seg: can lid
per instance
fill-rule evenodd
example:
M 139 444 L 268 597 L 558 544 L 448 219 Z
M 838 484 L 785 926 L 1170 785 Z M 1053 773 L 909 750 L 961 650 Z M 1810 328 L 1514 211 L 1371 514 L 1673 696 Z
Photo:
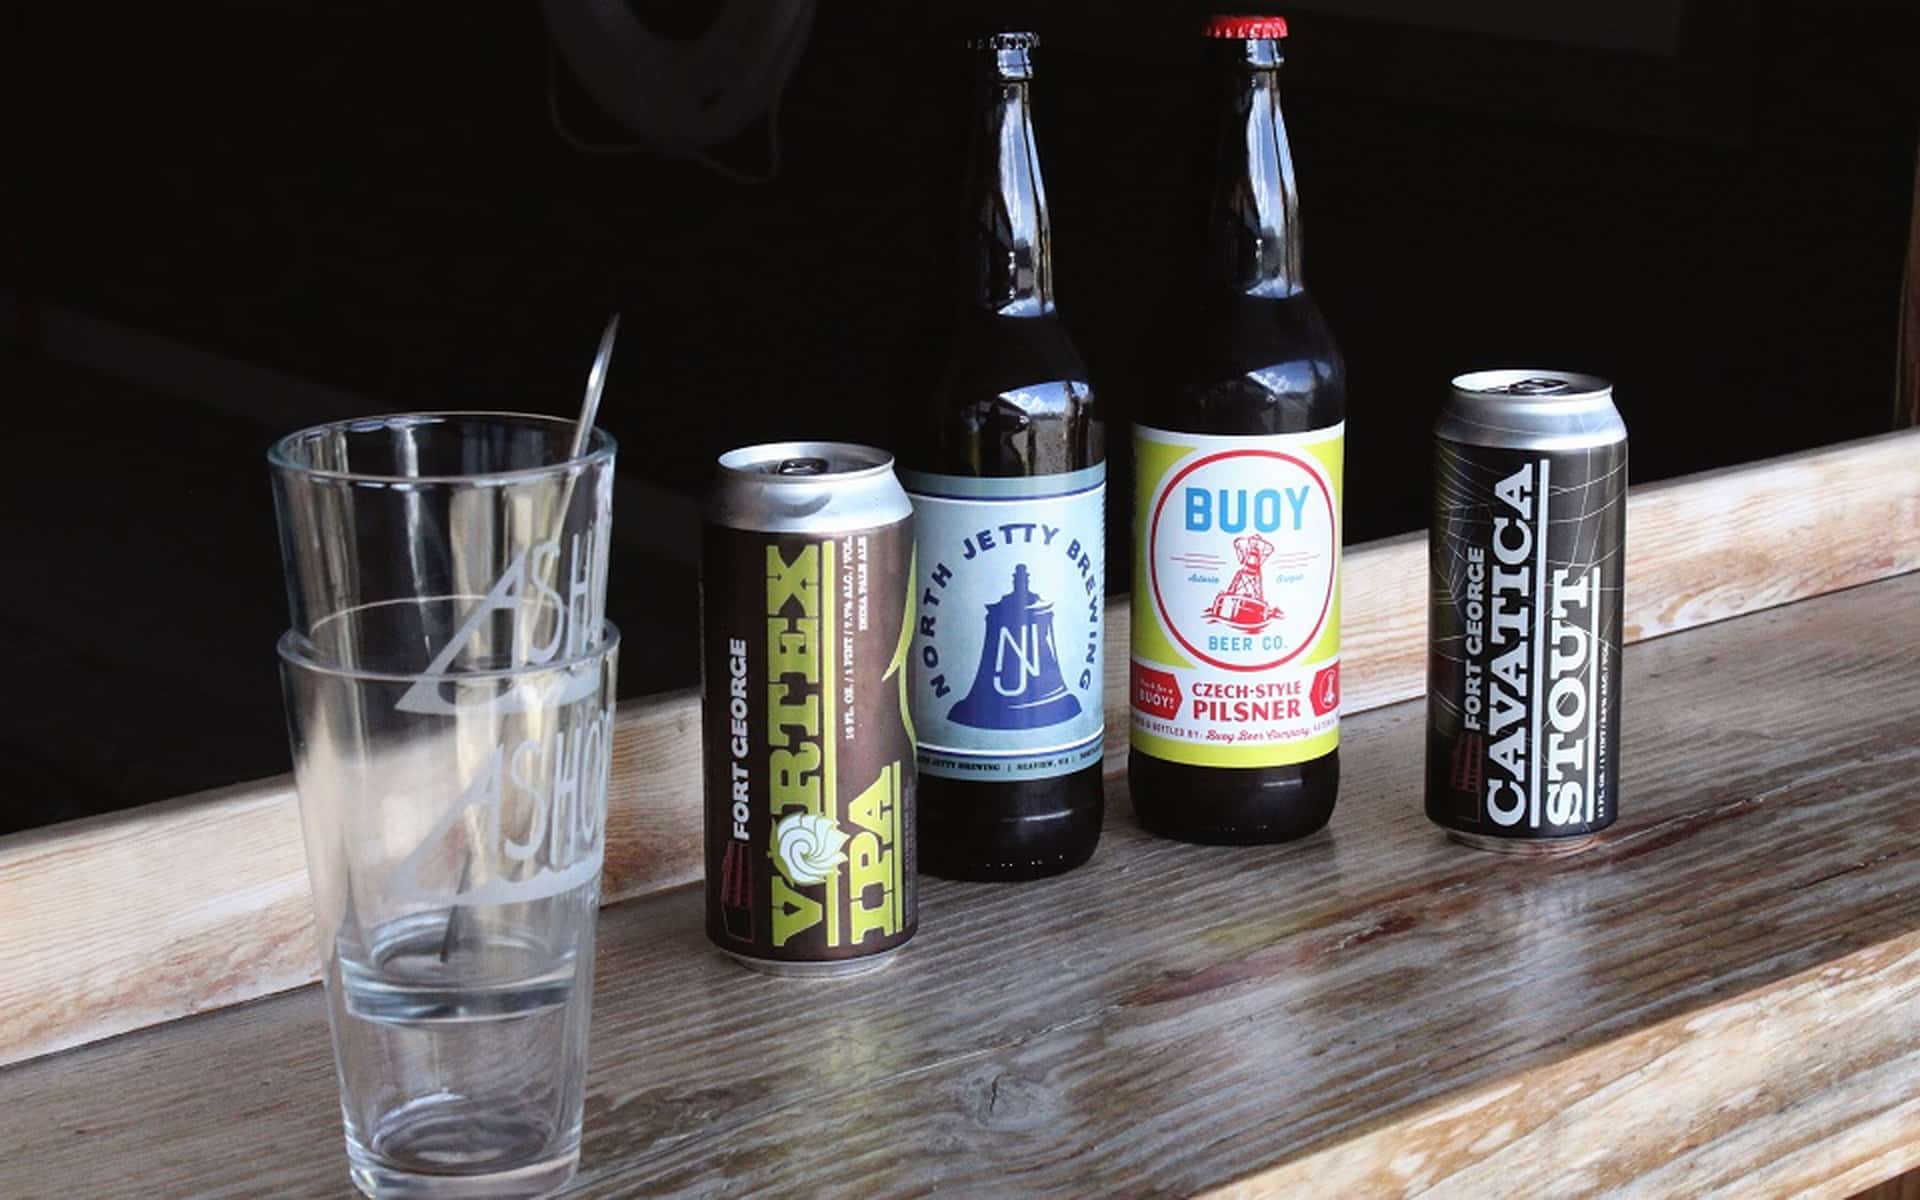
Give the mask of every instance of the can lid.
M 1205 36 L 1214 39 L 1233 39 L 1240 40 L 1263 39 L 1285 39 L 1288 35 L 1287 21 L 1284 17 L 1273 15 L 1217 14 L 1210 18 L 1206 27 Z
M 1497 369 L 1467 373 L 1452 379 L 1452 399 L 1442 412 L 1435 431 L 1442 437 L 1467 444 L 1545 452 L 1590 448 L 1625 441 L 1626 428 L 1612 400 L 1612 386 L 1607 380 L 1587 374 L 1536 369 Z
M 996 33 L 976 36 L 968 40 L 966 44 L 969 49 L 1004 51 L 1017 50 L 1022 51 L 1036 49 L 1039 44 L 1038 34 L 1030 31 L 1005 31 Z
M 1454 390 L 1477 395 L 1496 396 L 1512 401 L 1539 400 L 1560 400 L 1610 394 L 1612 387 L 1609 382 L 1598 377 L 1581 373 L 1525 369 L 1495 369 L 1462 374 L 1453 380 Z
M 760 444 L 739 448 L 721 455 L 718 462 L 724 472 L 759 477 L 770 483 L 801 485 L 836 482 L 854 476 L 883 473 L 891 469 L 893 458 L 883 450 L 850 443 L 807 441 Z
M 829 441 L 786 441 L 741 447 L 721 455 L 705 508 L 707 524 L 739 531 L 816 536 L 895 525 L 911 517 L 911 503 L 893 473 L 893 458 L 886 451 L 863 445 Z

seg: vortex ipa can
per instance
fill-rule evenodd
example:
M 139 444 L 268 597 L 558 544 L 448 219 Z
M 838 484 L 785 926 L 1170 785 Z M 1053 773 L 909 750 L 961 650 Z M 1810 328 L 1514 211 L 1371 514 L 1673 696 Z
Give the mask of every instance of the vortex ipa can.
M 879 966 L 916 930 L 915 751 L 907 707 L 906 658 L 913 620 L 911 506 L 884 451 L 837 443 L 796 442 L 747 447 L 722 455 L 703 536 L 702 635 L 708 935 L 720 948 L 758 970 L 791 975 L 843 975 Z
M 1435 486 L 1429 543 L 1431 566 L 1426 812 L 1455 838 L 1477 848 L 1527 854 L 1568 852 L 1588 845 L 1617 815 L 1624 524 L 1627 469 L 1626 430 L 1604 379 L 1561 372 L 1498 370 L 1460 376 L 1436 426 Z

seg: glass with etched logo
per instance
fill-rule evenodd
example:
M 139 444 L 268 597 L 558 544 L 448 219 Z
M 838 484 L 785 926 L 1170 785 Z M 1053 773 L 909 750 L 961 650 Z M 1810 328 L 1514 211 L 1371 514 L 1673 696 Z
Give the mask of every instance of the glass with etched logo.
M 352 1180 L 369 1196 L 542 1195 L 566 1183 L 577 1165 L 619 638 L 603 614 L 614 444 L 597 431 L 584 456 L 570 458 L 571 422 L 498 414 L 427 414 L 338 423 L 288 436 L 270 452 L 294 622 L 279 650 Z

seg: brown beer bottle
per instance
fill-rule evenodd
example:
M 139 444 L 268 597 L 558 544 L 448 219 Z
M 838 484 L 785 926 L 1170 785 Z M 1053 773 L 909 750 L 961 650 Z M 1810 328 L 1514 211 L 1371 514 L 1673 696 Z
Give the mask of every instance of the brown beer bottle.
M 1134 432 L 1136 503 L 1132 629 L 1130 790 L 1138 820 L 1151 832 L 1186 841 L 1241 844 L 1282 841 L 1313 833 L 1330 820 L 1338 785 L 1339 611 L 1344 364 L 1318 309 L 1304 288 L 1294 177 L 1278 89 L 1285 24 L 1279 17 L 1215 17 L 1207 26 L 1219 88 L 1220 128 L 1207 232 L 1206 276 L 1190 307 L 1194 322 L 1166 358 L 1176 369 L 1152 387 Z
M 1102 827 L 1105 430 L 1082 362 L 1058 316 L 1054 302 L 1049 220 L 1030 112 L 1033 34 L 1001 33 L 973 42 L 977 99 L 965 191 L 969 269 L 944 370 L 902 455 L 902 478 L 915 506 L 917 618 L 909 650 L 909 702 L 919 746 L 919 861 L 923 870 L 947 878 L 1021 880 L 1061 873 L 1089 859 Z

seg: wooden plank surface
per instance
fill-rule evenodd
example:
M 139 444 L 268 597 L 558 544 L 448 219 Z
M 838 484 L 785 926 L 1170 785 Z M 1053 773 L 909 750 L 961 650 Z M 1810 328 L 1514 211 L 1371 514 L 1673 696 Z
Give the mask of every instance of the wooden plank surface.
M 310 983 L 317 975 L 312 913 L 298 814 L 289 780 L 172 800 L 129 813 L 94 817 L 0 839 L 0 1063 Z
M 139 1028 L 312 983 L 317 977 L 317 954 L 296 796 L 290 779 L 281 777 L 0 839 L 0 1035 L 0 1064 L 19 1061 Z M 688 693 L 622 704 L 616 719 L 603 884 L 607 902 L 657 891 L 701 878 L 701 832 L 694 816 L 699 792 L 684 792 L 686 772 L 662 767 L 690 754 L 699 728 L 698 708 Z
M 698 889 L 678 889 L 603 912 L 583 1172 L 577 1194 L 1116 1194 L 1541 1196 L 1588 1194 L 1845 1196 L 1920 1164 L 1920 597 L 1918 573 L 1639 645 L 1626 653 L 1621 821 L 1592 852 L 1556 861 L 1520 861 L 1468 851 L 1438 835 L 1419 812 L 1422 706 L 1406 703 L 1356 717 L 1343 742 L 1343 797 L 1328 831 L 1289 846 L 1223 850 L 1152 840 L 1134 828 L 1124 802 L 1090 865 L 1030 886 L 927 884 L 920 935 L 886 971 L 835 984 L 781 981 L 746 972 L 706 947 Z M 321 997 L 309 989 L 0 1070 L 0 1196 L 346 1195 Z
M 1913 1171 L 1858 1193 L 1852 1200 L 1920 1200 L 1920 1171 Z
M 33 934 L 0 941 L 0 1063 L 17 1061 L 185 1014 L 297 986 L 315 977 L 298 822 L 288 780 L 276 780 L 0 840 L 0 918 Z M 1920 568 L 1920 429 L 1635 490 L 1629 504 L 1626 638 L 1632 642 Z M 698 705 L 690 692 L 622 705 L 609 802 L 605 895 L 610 902 L 684 884 L 700 877 Z M 1422 693 L 1426 616 L 1424 535 L 1417 534 L 1358 547 L 1348 554 L 1344 574 L 1343 712 L 1354 714 Z M 1106 684 L 1109 769 L 1124 764 L 1128 612 L 1123 600 L 1110 604 Z

